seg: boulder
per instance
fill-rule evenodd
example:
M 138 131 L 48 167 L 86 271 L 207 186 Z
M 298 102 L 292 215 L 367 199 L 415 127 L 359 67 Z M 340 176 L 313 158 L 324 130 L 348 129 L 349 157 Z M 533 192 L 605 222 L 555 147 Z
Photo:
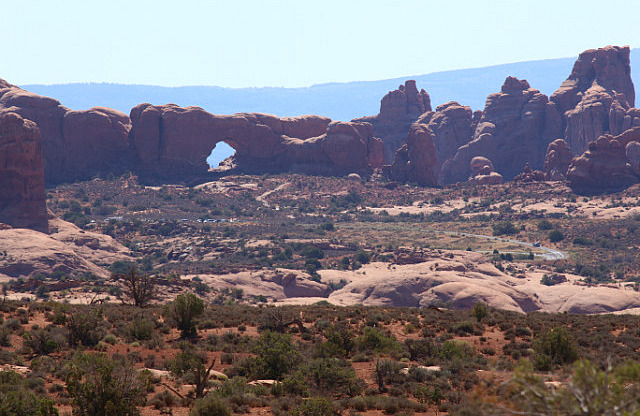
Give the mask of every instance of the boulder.
M 415 123 L 411 126 L 407 139 L 407 143 L 400 148 L 396 153 L 393 164 L 390 169 L 390 178 L 395 181 L 416 183 L 423 186 L 437 186 L 437 180 L 434 171 L 437 162 L 435 146 L 433 140 L 433 135 L 429 128 L 423 124 Z
M 632 141 L 627 144 L 625 148 L 625 152 L 633 172 L 637 175 L 640 175 L 640 143 L 636 141 Z
M 443 162 L 441 178 L 445 184 L 465 181 L 470 175 L 470 162 L 476 156 L 484 156 L 492 160 L 496 170 L 502 173 L 506 179 L 513 179 L 527 162 L 535 169 L 542 168 L 546 149 L 551 140 L 559 136 L 561 131 L 561 119 L 554 103 L 549 101 L 545 95 L 530 87 L 527 81 L 511 77 L 507 77 L 499 93 L 491 94 L 487 99 L 485 108 L 475 130 L 472 140 L 458 149 L 454 156 Z
M 514 177 L 514 182 L 525 182 L 523 183 L 545 181 L 545 173 L 539 170 L 532 170 L 528 163 L 526 163 L 524 168 L 522 172 Z
M 372 124 L 373 128 L 374 136 L 380 138 L 384 144 L 384 157 L 385 163 L 391 163 L 395 156 L 396 151 L 405 143 L 408 131 L 412 123 L 416 121 L 423 113 L 431 111 L 430 97 L 424 89 L 418 91 L 415 80 L 407 80 L 404 85 L 400 85 L 397 90 L 391 91 L 384 96 L 381 101 L 380 110 L 379 114 L 375 116 L 371 116 L 354 119 L 355 122 L 367 122 Z
M 0 113 L 0 221 L 16 228 L 27 228 L 46 233 L 48 232 L 48 218 L 45 197 L 44 169 L 42 155 L 42 144 L 39 129 L 35 123 L 24 119 L 16 113 Z
M 553 180 L 551 181 L 563 180 L 566 178 L 566 174 L 573 157 L 571 150 L 566 142 L 562 139 L 558 139 L 549 144 L 545 157 L 544 170 L 546 180 Z

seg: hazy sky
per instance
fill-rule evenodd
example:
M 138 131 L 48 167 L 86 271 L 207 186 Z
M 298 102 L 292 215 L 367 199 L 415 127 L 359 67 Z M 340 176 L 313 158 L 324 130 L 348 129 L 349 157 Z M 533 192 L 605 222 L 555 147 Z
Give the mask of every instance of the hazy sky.
M 640 46 L 640 0 L 600 0 L 489 0 L 441 0 L 437 1 L 397 0 L 248 1 L 144 0 L 0 0 L 2 49 L 0 63 L 0 77 L 14 84 L 84 82 L 105 82 L 150 84 L 171 86 L 192 85 L 216 85 L 230 87 L 267 86 L 305 86 L 324 82 L 383 79 L 447 70 L 538 59 L 576 56 L 582 50 L 610 44 Z

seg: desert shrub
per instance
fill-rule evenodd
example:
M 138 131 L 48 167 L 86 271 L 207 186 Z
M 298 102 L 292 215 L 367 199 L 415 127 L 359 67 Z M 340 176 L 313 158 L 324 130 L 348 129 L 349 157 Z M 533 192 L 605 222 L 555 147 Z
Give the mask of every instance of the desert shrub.
M 348 361 L 336 358 L 321 358 L 312 361 L 309 365 L 307 370 L 315 388 L 324 394 L 329 394 L 337 396 L 341 396 L 352 397 L 359 394 L 364 388 L 364 382 L 357 378 L 355 371 Z
M 363 250 L 359 250 L 359 251 L 355 253 L 353 258 L 354 262 L 358 262 L 362 264 L 366 264 L 370 262 L 371 258 L 371 254 Z
M 503 221 L 497 223 L 493 225 L 493 236 L 506 235 L 511 235 L 518 234 L 519 230 L 512 222 L 508 221 Z
M 487 395 L 474 403 L 473 415 L 511 415 L 515 414 L 528 415 L 540 414 L 551 415 L 634 415 L 640 413 L 640 363 L 628 362 L 614 367 L 608 366 L 604 370 L 586 360 L 579 360 L 573 367 L 573 372 L 567 383 L 555 388 L 548 387 L 542 378 L 537 376 L 530 367 L 520 367 L 513 378 L 503 390 L 493 393 L 500 396 L 500 405 L 491 404 L 492 398 Z
M 167 408 L 175 407 L 179 402 L 178 398 L 166 390 L 164 390 L 158 393 L 157 393 L 149 400 L 148 404 L 154 407 L 155 409 L 160 410 Z
M 488 306 L 485 304 L 481 302 L 477 302 L 473 307 L 471 313 L 472 316 L 475 317 L 478 322 L 480 322 L 485 318 L 488 316 L 489 310 Z
M 466 321 L 462 321 L 464 322 L 459 322 L 453 325 L 451 329 L 451 332 L 462 335 L 471 334 L 475 333 L 474 332 L 474 326 L 472 322 Z
M 544 231 L 551 230 L 553 227 L 552 223 L 547 220 L 541 220 L 538 224 L 538 229 Z
M 195 295 L 191 293 L 184 294 L 178 295 L 173 302 L 166 306 L 163 313 L 166 318 L 181 331 L 181 336 L 184 338 L 197 335 L 196 320 L 204 311 L 204 302 Z
M 320 357 L 349 357 L 355 349 L 355 338 L 353 332 L 345 325 L 335 325 L 325 330 L 326 342 L 319 344 L 316 348 L 316 355 Z
M 381 353 L 386 353 L 400 349 L 400 344 L 397 343 L 393 337 L 386 335 L 379 330 L 369 326 L 364 327 L 362 335 L 358 339 L 358 349 L 362 351 L 370 350 Z
M 541 371 L 548 371 L 552 365 L 560 365 L 572 363 L 578 359 L 578 350 L 574 339 L 570 333 L 563 327 L 556 327 L 542 334 L 534 340 L 533 347 L 535 352 L 534 359 L 534 366 Z
M 196 401 L 190 413 L 190 416 L 231 416 L 232 414 L 230 407 L 221 399 L 214 395 L 210 394 Z
M 127 338 L 131 341 L 135 340 L 140 341 L 148 340 L 152 339 L 155 334 L 155 325 L 153 321 L 147 318 L 141 316 L 137 316 L 126 328 L 126 334 Z
M 48 331 L 39 328 L 23 334 L 23 345 L 31 350 L 36 355 L 47 355 L 57 351 L 60 347 L 60 340 L 56 340 Z M 61 342 L 65 342 L 63 338 Z
M 439 355 L 446 360 L 450 360 L 454 358 L 461 358 L 461 359 L 470 357 L 474 355 L 473 347 L 469 344 L 467 342 L 454 340 L 448 340 L 443 342 L 440 348 Z
M 83 416 L 127 416 L 140 414 L 136 406 L 144 404 L 146 391 L 146 382 L 136 371 L 131 364 L 122 359 L 112 359 L 102 354 L 90 354 L 82 353 L 74 357 L 66 378 L 68 392 L 72 399 L 75 414 Z
M 548 286 L 556 285 L 557 284 L 566 282 L 567 280 L 566 276 L 562 274 L 554 273 L 550 275 L 548 274 L 544 274 L 540 282 L 542 284 Z
M 433 340 L 426 338 L 420 339 L 406 339 L 405 344 L 409 352 L 410 356 L 410 360 L 415 361 L 425 358 L 435 356 L 437 353 L 437 348 Z
M 57 416 L 58 412 L 49 398 L 40 398 L 30 390 L 27 381 L 20 375 L 12 371 L 0 371 L 0 415 L 15 416 Z
M 574 238 L 573 243 L 575 245 L 588 246 L 593 245 L 593 240 L 590 239 L 582 236 L 579 236 Z
M 294 345 L 290 335 L 277 333 L 270 331 L 264 331 L 258 339 L 252 351 L 256 356 L 247 358 L 241 361 L 229 370 L 228 374 L 244 376 L 253 379 L 267 379 L 282 380 L 284 375 L 295 369 L 302 362 L 302 357 Z
M 284 377 L 281 383 L 276 383 L 272 386 L 271 391 L 272 394 L 277 397 L 285 395 L 307 397 L 309 393 L 308 389 L 309 387 L 304 374 L 300 369 Z
M 175 376 L 182 379 L 185 384 L 193 384 L 196 398 L 204 397 L 206 390 L 210 387 L 211 383 L 210 378 L 215 359 L 209 364 L 206 355 L 194 348 L 191 344 L 182 342 L 180 346 L 182 351 L 176 355 L 175 358 L 167 362 L 167 366 Z
M 80 344 L 84 346 L 95 346 L 104 336 L 106 332 L 104 327 L 103 310 L 100 308 L 87 308 L 82 310 L 78 309 L 68 315 L 66 322 L 66 326 L 68 330 L 68 339 L 70 347 Z
M 550 242 L 558 242 L 564 240 L 564 235 L 561 231 L 557 230 L 552 230 L 554 231 L 549 232 L 548 239 L 549 237 Z
M 303 401 L 291 414 L 293 416 L 330 416 L 338 414 L 334 408 L 333 404 L 329 400 L 325 398 L 319 397 L 315 397 Z

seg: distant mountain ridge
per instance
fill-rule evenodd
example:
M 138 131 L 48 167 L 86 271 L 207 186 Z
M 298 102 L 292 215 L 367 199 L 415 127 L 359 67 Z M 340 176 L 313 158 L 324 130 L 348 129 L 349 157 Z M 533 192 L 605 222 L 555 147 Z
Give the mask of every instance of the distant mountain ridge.
M 478 110 L 483 109 L 487 95 L 499 91 L 504 79 L 509 75 L 528 80 L 531 86 L 548 95 L 552 94 L 570 74 L 575 57 L 521 62 L 477 68 L 438 72 L 422 75 L 407 76 L 385 80 L 319 84 L 302 88 L 230 88 L 206 86 L 164 87 L 159 86 L 95 83 L 81 83 L 44 85 L 32 84 L 20 86 L 30 91 L 57 99 L 65 106 L 75 110 L 82 110 L 97 106 L 114 108 L 127 114 L 137 104 L 147 102 L 158 105 L 172 102 L 181 106 L 197 105 L 214 114 L 230 114 L 240 112 L 264 112 L 282 117 L 309 114 L 315 114 L 329 117 L 335 120 L 347 121 L 354 118 L 378 113 L 380 100 L 387 92 L 396 88 L 407 79 L 416 79 L 418 88 L 423 88 L 430 94 L 433 107 L 454 100 Z M 631 49 L 631 68 L 640 68 L 640 49 Z M 640 78 L 633 76 L 635 85 Z

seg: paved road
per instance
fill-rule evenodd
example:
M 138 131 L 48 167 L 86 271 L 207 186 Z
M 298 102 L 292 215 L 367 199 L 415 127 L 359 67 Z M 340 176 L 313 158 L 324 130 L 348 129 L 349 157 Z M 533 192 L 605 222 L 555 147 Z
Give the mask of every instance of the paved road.
M 515 244 L 525 247 L 534 248 L 533 243 L 526 242 L 494 236 L 483 235 L 471 233 L 454 231 L 445 231 L 433 229 L 432 231 L 444 234 L 462 236 L 468 236 L 493 240 Z M 545 252 L 542 254 L 536 254 L 536 256 L 542 257 L 546 260 L 552 261 L 559 260 L 563 260 L 567 258 L 564 252 L 547 247 L 539 246 L 540 247 L 534 247 Z

